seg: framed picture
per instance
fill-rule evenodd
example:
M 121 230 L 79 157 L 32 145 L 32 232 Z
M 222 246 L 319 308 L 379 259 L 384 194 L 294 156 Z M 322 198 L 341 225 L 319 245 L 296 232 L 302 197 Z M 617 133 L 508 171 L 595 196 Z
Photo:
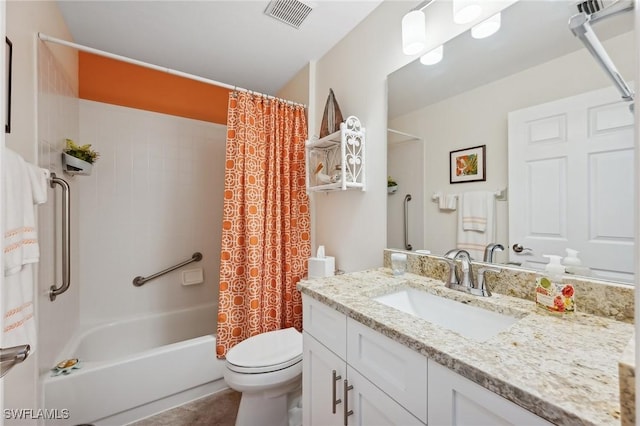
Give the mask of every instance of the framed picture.
M 11 125 L 11 91 L 12 69 L 12 42 L 5 36 L 6 42 L 6 106 L 5 129 L 5 133 L 10 133 Z
M 486 145 L 483 145 L 450 152 L 450 184 L 478 181 L 486 181 L 486 164 L 485 157 Z

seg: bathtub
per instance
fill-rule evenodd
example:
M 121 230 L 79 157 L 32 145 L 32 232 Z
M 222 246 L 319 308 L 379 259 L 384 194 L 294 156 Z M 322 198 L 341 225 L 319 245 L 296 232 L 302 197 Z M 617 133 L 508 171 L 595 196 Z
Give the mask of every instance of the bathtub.
M 51 410 L 68 410 L 69 419 L 47 423 L 53 425 L 91 423 L 98 425 L 125 424 L 226 388 L 223 378 L 224 361 L 216 359 L 215 330 L 215 306 L 210 304 L 189 309 L 125 320 L 93 327 L 72 339 L 62 358 L 79 358 L 82 362 L 82 367 L 65 376 L 52 377 L 48 374 L 43 380 L 44 407 Z

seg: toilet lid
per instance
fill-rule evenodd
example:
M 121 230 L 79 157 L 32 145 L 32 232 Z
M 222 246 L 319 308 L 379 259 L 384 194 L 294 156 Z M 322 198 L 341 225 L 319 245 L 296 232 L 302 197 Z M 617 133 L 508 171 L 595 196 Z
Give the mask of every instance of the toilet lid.
M 232 348 L 227 352 L 226 359 L 228 368 L 234 371 L 246 373 L 259 373 L 275 371 L 288 367 L 299 362 L 302 358 L 302 334 L 294 328 L 285 329 L 268 332 L 253 336 L 243 341 Z

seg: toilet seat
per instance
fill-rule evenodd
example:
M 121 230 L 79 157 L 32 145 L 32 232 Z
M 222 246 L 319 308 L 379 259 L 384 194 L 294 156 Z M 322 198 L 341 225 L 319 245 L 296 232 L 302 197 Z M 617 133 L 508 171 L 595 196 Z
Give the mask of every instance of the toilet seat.
M 284 369 L 296 364 L 302 360 L 302 334 L 294 328 L 288 328 L 264 333 L 253 336 L 236 345 L 227 352 L 226 359 L 227 368 L 238 373 L 255 374 L 272 372 Z

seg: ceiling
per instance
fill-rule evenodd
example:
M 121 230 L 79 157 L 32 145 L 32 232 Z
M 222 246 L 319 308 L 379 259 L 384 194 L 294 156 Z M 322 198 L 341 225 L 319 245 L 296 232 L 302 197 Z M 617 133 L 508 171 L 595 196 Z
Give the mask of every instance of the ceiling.
M 502 12 L 502 26 L 496 34 L 481 40 L 473 39 L 468 31 L 444 44 L 444 56 L 441 62 L 432 66 L 422 65 L 418 59 L 390 75 L 388 82 L 388 114 L 391 119 L 422 108 L 445 99 L 575 51 L 585 47 L 571 32 L 568 26 L 569 18 L 576 13 L 573 2 L 558 0 L 520 0 Z M 633 13 L 625 13 L 602 20 L 592 26 L 593 30 L 601 41 L 633 29 Z M 599 67 L 594 58 L 592 67 Z M 634 76 L 622 76 L 628 79 Z
M 333 1 L 329 0 L 303 1 L 313 9 L 298 29 L 268 16 L 264 13 L 269 1 L 240 0 L 230 1 L 166 1 L 58 0 L 59 7 L 75 43 L 244 88 L 268 94 L 275 94 L 311 60 L 318 60 L 380 4 L 381 0 Z

